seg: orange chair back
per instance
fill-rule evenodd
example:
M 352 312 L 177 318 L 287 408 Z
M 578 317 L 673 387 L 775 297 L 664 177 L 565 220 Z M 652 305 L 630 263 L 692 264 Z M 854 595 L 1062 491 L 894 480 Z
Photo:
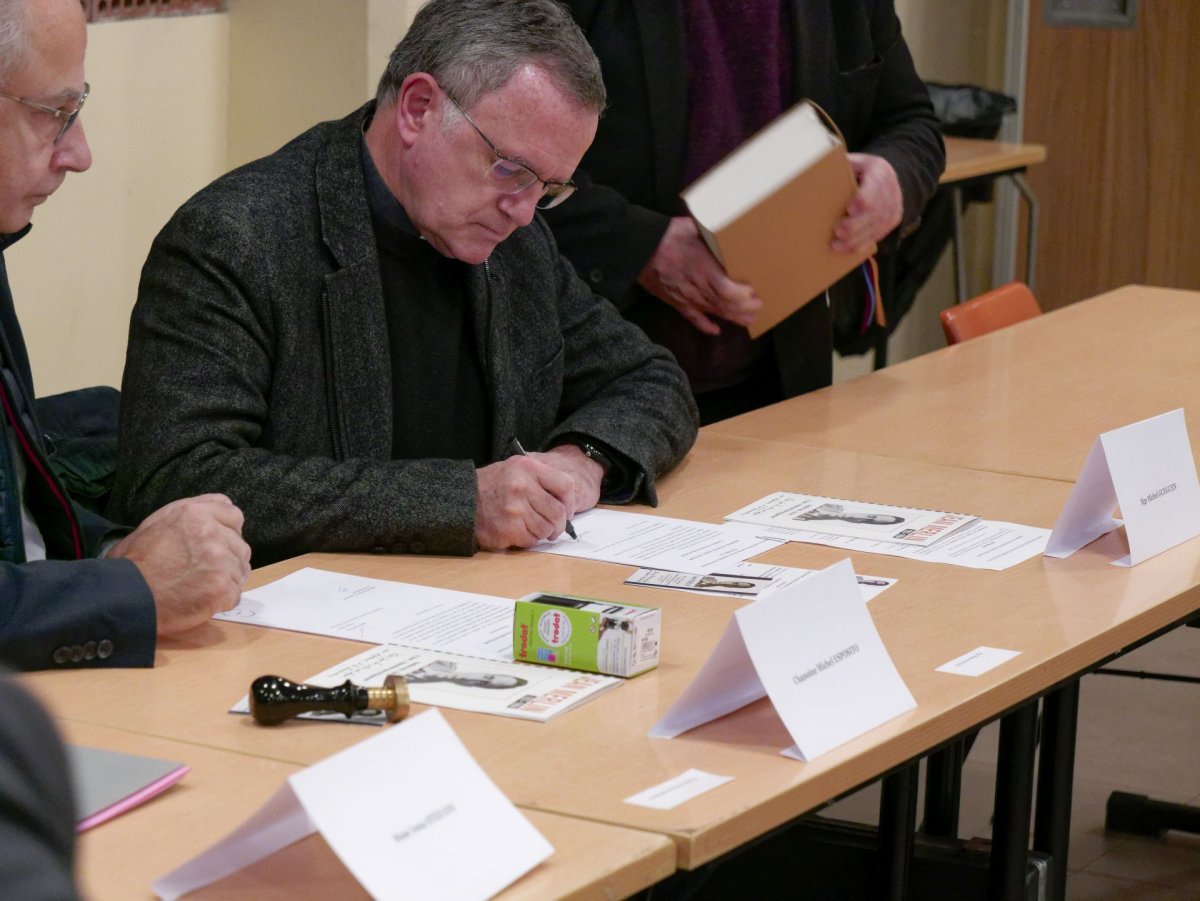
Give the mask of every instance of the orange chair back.
M 940 317 L 947 344 L 955 344 L 1040 315 L 1041 309 L 1029 288 L 1023 282 L 1013 282 L 994 289 L 973 299 L 942 311 Z

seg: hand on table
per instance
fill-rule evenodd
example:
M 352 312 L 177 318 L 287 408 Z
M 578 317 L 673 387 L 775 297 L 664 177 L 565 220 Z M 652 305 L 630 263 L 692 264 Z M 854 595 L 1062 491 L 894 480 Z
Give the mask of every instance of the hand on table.
M 226 495 L 210 494 L 175 501 L 154 512 L 138 528 L 115 545 L 108 553 L 109 558 L 127 558 L 137 566 L 151 591 L 157 612 L 157 631 L 159 635 L 172 635 L 199 625 L 216 613 L 231 609 L 238 603 L 241 589 L 250 571 L 250 548 L 240 535 L 244 516 Z
M 481 548 L 496 550 L 512 547 L 529 547 L 544 539 L 552 539 L 563 533 L 567 520 L 574 514 L 591 508 L 598 500 L 603 468 L 573 446 L 560 446 L 548 452 L 510 457 L 477 470 L 477 504 L 475 538 Z

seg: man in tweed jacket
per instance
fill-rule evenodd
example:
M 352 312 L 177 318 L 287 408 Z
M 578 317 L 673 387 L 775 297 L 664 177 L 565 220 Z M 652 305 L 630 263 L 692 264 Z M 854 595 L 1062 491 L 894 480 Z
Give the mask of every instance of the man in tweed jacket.
M 478 548 L 528 546 L 562 532 L 569 517 L 602 501 L 655 500 L 654 481 L 682 458 L 695 438 L 696 415 L 685 378 L 668 353 L 650 343 L 576 276 L 535 211 L 570 195 L 569 179 L 594 134 L 605 95 L 596 59 L 567 13 L 552 0 L 435 0 L 424 7 L 389 62 L 375 101 L 342 120 L 316 126 L 276 153 L 221 178 L 183 206 L 158 236 L 148 256 L 132 321 L 120 426 L 121 466 L 114 497 L 115 513 L 136 520 L 166 500 L 200 490 L 226 492 L 243 510 L 256 565 L 311 550 L 471 554 Z M 509 456 L 521 444 L 533 453 Z

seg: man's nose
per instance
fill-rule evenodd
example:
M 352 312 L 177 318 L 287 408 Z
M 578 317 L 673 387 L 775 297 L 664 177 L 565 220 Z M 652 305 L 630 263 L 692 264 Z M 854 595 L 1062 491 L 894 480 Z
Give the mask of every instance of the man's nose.
M 92 166 L 92 156 L 82 121 L 76 121 L 72 126 L 63 136 L 60 142 L 56 145 L 52 159 L 52 163 L 55 168 L 75 172 L 83 172 Z
M 500 209 L 520 227 L 526 226 L 532 221 L 537 209 L 537 203 L 541 196 L 540 184 L 536 183 L 525 190 L 515 194 L 500 195 Z

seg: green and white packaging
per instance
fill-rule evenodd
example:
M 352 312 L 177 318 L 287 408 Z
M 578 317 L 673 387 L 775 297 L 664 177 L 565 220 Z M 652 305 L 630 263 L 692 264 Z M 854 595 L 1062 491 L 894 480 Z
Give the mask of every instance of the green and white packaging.
M 633 676 L 658 666 L 661 631 L 661 610 L 654 608 L 623 604 L 576 596 L 533 593 L 516 601 L 513 634 L 513 652 L 515 660 L 625 677 Z

